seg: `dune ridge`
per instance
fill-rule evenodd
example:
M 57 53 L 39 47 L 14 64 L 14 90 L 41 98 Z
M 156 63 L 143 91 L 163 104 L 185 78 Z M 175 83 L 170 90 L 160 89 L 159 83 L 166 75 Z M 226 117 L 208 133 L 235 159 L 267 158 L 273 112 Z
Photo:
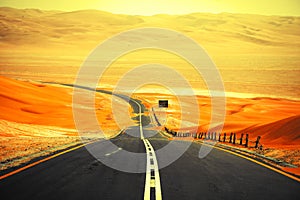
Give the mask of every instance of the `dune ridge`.
M 227 103 L 226 108 L 225 120 L 222 132 L 249 133 L 251 140 L 255 140 L 257 136 L 262 136 L 261 142 L 267 146 L 286 145 L 295 145 L 295 149 L 300 143 L 300 110 L 299 112 L 300 101 L 294 101 L 285 99 L 271 98 L 239 98 L 227 97 L 226 99 Z M 196 114 L 194 116 L 194 106 L 187 96 L 185 103 L 178 101 L 175 96 L 168 94 L 158 95 L 160 94 L 143 93 L 139 93 L 135 95 L 145 101 L 145 105 L 149 107 L 153 106 L 158 113 L 158 117 L 160 116 L 164 117 L 165 124 L 162 125 L 175 130 L 179 129 L 189 131 L 207 132 L 210 123 L 211 111 L 211 104 L 209 96 L 197 96 L 197 98 L 200 114 L 199 124 L 190 124 L 189 121 L 180 121 L 181 116 L 181 112 L 189 113 L 190 118 L 195 118 Z M 158 99 L 165 99 L 169 101 L 169 107 L 166 109 L 161 109 L 157 107 Z M 165 115 L 160 115 L 161 112 Z
M 228 92 L 260 94 L 290 98 L 299 98 L 299 89 L 300 59 L 299 55 L 300 43 L 299 27 L 300 23 L 300 17 L 251 15 L 223 13 L 218 14 L 200 13 L 193 13 L 185 15 L 172 15 L 136 16 L 115 14 L 96 10 L 81 10 L 69 12 L 28 9 L 0 8 L 0 75 L 26 80 L 47 81 L 56 81 L 72 83 L 76 77 L 79 68 L 91 51 L 103 41 L 118 33 L 135 28 L 154 27 L 171 29 L 186 35 L 200 44 L 208 53 L 216 64 L 223 78 L 224 84 Z M 141 60 L 145 62 L 158 62 L 155 54 L 146 52 L 136 57 L 121 60 L 116 67 L 128 70 Z M 165 58 L 160 58 L 159 61 L 178 70 L 182 74 L 187 73 L 195 75 L 195 71 L 187 70 L 188 66 L 172 57 L 164 54 Z M 200 77 L 190 76 L 193 86 L 205 90 L 205 86 Z M 113 72 L 103 75 L 109 80 L 115 80 L 118 73 Z
M 299 145 L 300 143 L 300 115 L 296 115 L 296 116 L 289 117 L 273 122 L 263 125 L 256 126 L 247 128 L 243 130 L 239 131 L 240 132 L 248 132 L 253 133 L 254 136 L 263 135 L 265 143 L 283 145 L 281 144 L 291 145 L 295 144 Z
M 263 151 L 256 150 L 261 154 L 292 164 L 299 167 L 297 168 L 280 167 L 284 170 L 296 174 L 300 175 L 300 122 L 300 109 L 299 111 L 300 101 L 276 98 L 265 97 L 253 98 L 243 98 L 227 97 L 227 102 L 225 120 L 222 132 L 218 126 L 212 126 L 212 129 L 208 130 L 210 124 L 211 110 L 210 96 L 197 96 L 198 103 L 200 114 L 199 124 L 194 124 L 195 120 L 188 120 L 195 118 L 194 111 L 195 105 L 188 101 L 189 97 L 187 97 L 185 102 L 179 102 L 176 97 L 170 94 L 144 93 L 141 91 L 134 97 L 141 99 L 150 110 L 153 106 L 157 117 L 162 125 L 157 129 L 162 129 L 166 127 L 171 130 L 182 132 L 202 132 L 215 131 L 227 133 L 227 139 L 231 132 L 237 133 L 237 139 L 242 133 L 249 134 L 250 147 L 251 151 L 257 136 L 261 136 L 260 142 L 263 146 Z M 169 107 L 166 109 L 158 108 L 158 99 L 164 99 L 169 101 Z M 181 121 L 181 112 L 187 112 L 189 117 Z M 237 148 L 245 148 L 240 146 Z
M 96 10 L 82 10 L 69 12 L 57 11 L 47 11 L 35 9 L 18 9 L 4 7 L 0 9 L 0 76 L 0 118 L 1 122 L 0 127 L 1 138 L 13 137 L 10 141 L 2 140 L 2 143 L 12 143 L 16 139 L 21 139 L 27 133 L 33 135 L 37 132 L 30 132 L 28 125 L 39 130 L 55 129 L 54 136 L 76 136 L 75 128 L 72 115 L 71 100 L 72 89 L 51 86 L 33 82 L 25 82 L 13 80 L 5 77 L 18 78 L 23 80 L 38 81 L 60 81 L 66 83 L 73 83 L 79 68 L 91 50 L 104 40 L 122 31 L 134 28 L 155 27 L 172 29 L 184 34 L 202 45 L 216 64 L 223 78 L 225 88 L 229 92 L 272 95 L 299 98 L 300 50 L 300 17 L 285 16 L 273 16 L 238 14 L 223 13 L 219 14 L 199 13 L 193 13 L 185 15 L 173 15 L 135 16 L 114 14 Z M 292 144 L 291 148 L 295 150 L 299 144 L 299 101 L 292 101 L 285 99 L 263 98 L 238 98 L 228 97 L 227 101 L 225 126 L 222 131 L 231 132 L 249 132 L 251 138 L 259 134 L 263 137 L 261 142 L 271 148 L 282 148 Z M 167 113 L 166 125 L 175 128 L 182 123 L 186 129 L 194 128 L 206 131 L 210 122 L 211 106 L 209 97 L 197 96 L 201 113 L 199 124 L 191 124 L 188 120 L 180 122 L 181 115 L 175 98 L 170 95 L 141 94 L 136 94 L 147 103 L 148 108 L 156 104 L 159 97 L 171 99 L 173 103 Z M 187 65 L 167 55 L 162 59 L 151 53 L 145 52 L 138 56 L 121 59 L 115 71 L 104 75 L 106 85 L 113 86 L 119 72 L 128 71 L 135 65 L 160 61 L 167 61 L 163 64 L 172 66 L 182 74 L 186 73 L 190 77 L 196 73 L 187 70 Z M 106 95 L 97 94 L 98 120 L 108 130 L 115 131 L 131 123 L 126 121 L 119 126 L 112 120 L 113 116 L 109 107 L 111 100 Z M 184 104 L 185 111 L 193 114 L 194 106 L 187 100 Z M 198 81 L 197 77 L 193 80 L 196 86 L 203 85 L 203 80 Z M 17 136 L 11 133 L 19 129 Z M 265 89 L 261 94 L 259 89 Z M 119 107 L 125 107 L 121 102 Z M 64 128 L 65 133 L 60 131 Z
M 68 12 L 58 11 L 47 11 L 35 9 L 18 9 L 5 7 L 1 7 L 0 23 L 1 31 L 1 41 L 13 44 L 32 45 L 37 45 L 32 41 L 45 42 L 50 44 L 61 39 L 66 43 L 74 38 L 71 36 L 81 37 L 86 35 L 86 42 L 91 42 L 96 33 L 102 33 L 101 39 L 106 37 L 108 33 L 112 33 L 130 27 L 147 27 L 155 26 L 175 29 L 186 33 L 198 39 L 203 39 L 203 42 L 207 41 L 215 44 L 219 42 L 226 44 L 234 39 L 234 41 L 242 41 L 249 44 L 268 46 L 285 46 L 294 47 L 299 46 L 299 40 L 295 40 L 299 37 L 299 29 L 300 17 L 284 16 L 271 16 L 223 13 L 219 14 L 199 13 L 193 13 L 185 15 L 162 15 L 145 16 L 133 15 L 115 14 L 98 10 L 80 10 Z M 213 41 L 209 34 L 213 34 L 215 39 Z M 28 38 L 35 35 L 35 40 Z M 79 39 L 76 43 L 80 42 Z
M 116 134 L 124 127 L 131 123 L 130 118 L 124 116 L 124 120 L 118 124 L 112 118 L 112 111 L 110 107 L 112 100 L 111 95 L 97 93 L 95 97 L 96 99 L 96 114 L 104 136 L 98 135 L 92 132 L 88 132 L 79 135 L 74 122 L 72 111 L 72 93 L 73 89 L 56 85 L 49 85 L 33 82 L 14 80 L 6 77 L 0 76 L 0 146 L 1 150 L 0 155 L 0 171 L 12 167 L 28 162 L 36 157 L 45 156 L 62 149 L 85 142 L 84 138 L 91 139 L 98 137 L 109 137 Z M 126 102 L 118 101 L 113 104 L 118 108 L 128 109 Z M 87 119 L 85 126 L 90 130 L 97 130 Z

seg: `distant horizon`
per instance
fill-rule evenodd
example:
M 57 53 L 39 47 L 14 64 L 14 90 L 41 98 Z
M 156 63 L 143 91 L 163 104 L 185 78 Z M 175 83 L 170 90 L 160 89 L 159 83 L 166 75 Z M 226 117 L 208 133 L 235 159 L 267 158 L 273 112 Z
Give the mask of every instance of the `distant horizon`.
M 2 59 L 0 59 L 1 68 L 0 73 L 10 76 L 29 80 L 56 81 L 64 82 L 69 84 L 73 82 L 82 63 L 96 46 L 112 37 L 128 30 L 152 27 L 171 30 L 182 34 L 196 42 L 207 52 L 220 71 L 227 92 L 253 94 L 261 96 L 273 96 L 287 98 L 299 98 L 298 91 L 300 87 L 298 76 L 300 71 L 299 42 L 299 34 L 300 17 L 289 17 L 236 14 L 218 14 L 160 15 L 150 17 L 146 16 L 119 15 L 101 11 L 95 9 L 91 11 L 87 10 L 71 12 L 57 11 L 21 10 L 13 8 L 2 8 L 0 11 L 3 16 L 0 21 L 2 25 L 0 50 Z M 157 63 L 171 67 L 181 73 L 188 78 L 192 86 L 200 89 L 207 88 L 204 80 L 191 65 L 182 57 L 167 51 L 146 48 L 142 51 L 134 51 L 122 56 L 111 63 L 111 70 L 105 72 L 103 83 L 113 85 L 117 83 L 120 74 L 125 74 L 136 66 L 143 65 L 147 63 Z M 169 83 L 180 85 L 176 79 L 160 74 L 160 78 Z M 141 75 L 136 75 L 126 83 L 131 84 L 144 79 Z M 142 35 L 146 43 L 153 41 L 148 35 Z M 136 39 L 128 39 L 129 44 L 134 43 Z M 175 44 L 186 48 L 185 44 L 180 45 L 177 40 Z M 173 44 L 173 42 L 166 41 L 166 45 Z M 144 71 L 140 74 L 149 74 L 150 72 Z M 155 35 L 162 34 L 158 30 Z M 188 51 L 193 53 L 192 48 Z
M 90 9 L 99 10 L 111 13 L 118 14 L 150 16 L 159 14 L 178 15 L 184 15 L 192 13 L 211 13 L 216 14 L 223 13 L 244 14 L 248 14 L 272 16 L 300 16 L 300 2 L 297 0 L 279 0 L 275 1 L 267 0 L 246 1 L 242 0 L 185 0 L 186 1 L 178 0 L 166 0 L 162 1 L 156 0 L 112 0 L 108 1 L 90 0 L 78 0 L 75 2 L 68 0 L 62 0 L 42 1 L 30 0 L 24 1 L 0 0 L 0 7 L 10 7 L 20 9 L 24 9 L 29 8 L 29 9 L 52 10 L 63 11 L 68 12 L 80 10 L 86 10 Z
M 31 10 L 50 11 L 67 12 L 86 11 L 91 10 L 95 11 L 104 12 L 117 15 L 121 15 L 138 16 L 150 16 L 148 17 L 159 15 L 167 15 L 174 16 L 181 15 L 185 15 L 198 14 L 196 13 L 203 14 L 213 14 L 217 15 L 222 14 L 245 15 L 249 15 L 268 16 L 273 16 L 292 17 L 300 17 L 300 15 L 290 15 L 272 14 L 261 14 L 249 13 L 231 12 L 202 12 L 204 11 L 185 13 L 180 14 L 166 13 L 160 13 L 148 15 L 144 14 L 135 14 L 121 13 L 117 13 L 105 10 L 89 8 L 84 9 L 70 10 L 49 9 L 43 9 L 31 7 L 25 8 L 20 8 L 9 6 L 0 6 L 0 8 L 8 8 L 20 10 Z

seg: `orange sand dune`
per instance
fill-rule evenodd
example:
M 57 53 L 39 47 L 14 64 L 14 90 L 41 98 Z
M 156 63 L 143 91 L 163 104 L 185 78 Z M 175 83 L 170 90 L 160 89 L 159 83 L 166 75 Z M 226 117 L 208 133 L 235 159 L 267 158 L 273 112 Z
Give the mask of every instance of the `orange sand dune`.
M 75 129 L 72 110 L 72 88 L 58 87 L 36 83 L 26 82 L 14 80 L 0 76 L 0 120 L 4 120 L 26 124 L 52 126 L 64 128 Z M 112 119 L 111 103 L 112 99 L 110 95 L 98 93 L 96 93 L 96 113 L 102 129 L 119 131 L 120 127 Z M 117 101 L 116 106 L 128 108 L 127 102 Z M 123 127 L 127 123 L 124 119 Z M 88 120 L 87 125 L 88 127 Z
M 1 103 L 0 107 L 1 111 L 0 115 L 0 119 L 22 123 L 31 124 L 52 125 L 69 128 L 74 128 L 74 123 L 72 120 L 72 110 L 70 106 L 72 99 L 71 93 L 73 89 L 65 88 L 61 88 L 37 84 L 32 83 L 28 82 L 22 82 L 10 79 L 4 77 L 0 77 L 0 99 Z
M 264 155 L 278 159 L 295 165 L 299 167 L 300 165 L 300 112 L 300 101 L 293 101 L 284 99 L 264 98 L 239 98 L 227 97 L 226 113 L 224 126 L 222 132 L 230 133 L 231 132 L 236 132 L 239 138 L 241 133 L 248 133 L 249 135 L 250 142 L 255 140 L 258 135 L 262 137 L 260 141 L 264 148 Z M 190 121 L 180 121 L 181 112 L 187 112 L 190 119 L 195 118 L 193 111 L 196 105 L 194 105 L 186 99 L 183 103 L 184 110 L 180 110 L 179 102 L 175 96 L 163 94 L 144 93 L 140 92 L 137 96 L 145 102 L 148 108 L 154 107 L 158 118 L 162 124 L 162 128 L 164 126 L 176 131 L 181 127 L 179 131 L 191 131 L 206 132 L 210 123 L 211 107 L 210 97 L 200 96 L 197 97 L 200 111 L 200 119 L 198 124 L 191 124 Z M 159 99 L 168 99 L 170 104 L 168 109 L 160 109 L 157 104 Z M 299 168 L 292 170 L 288 167 L 283 170 L 290 171 L 293 173 L 300 174 Z
M 258 126 L 250 127 L 239 132 L 246 132 L 253 133 L 253 136 L 262 135 L 264 143 L 272 144 L 277 145 L 283 145 L 300 144 L 300 115 L 296 115 L 298 116 L 294 116 L 290 117 L 277 121 L 263 125 Z
M 227 97 L 225 121 L 222 131 L 224 132 L 249 133 L 251 139 L 255 139 L 258 135 L 262 136 L 262 143 L 276 145 L 283 144 L 288 145 L 292 143 L 295 144 L 300 144 L 300 109 L 299 111 L 300 101 L 293 101 L 284 99 L 266 98 L 239 98 Z M 137 96 L 145 101 L 148 107 L 157 106 L 159 99 L 165 99 L 169 100 L 170 104 L 168 109 L 163 110 L 167 119 L 164 125 L 175 130 L 181 126 L 181 130 L 189 130 L 208 131 L 208 127 L 210 123 L 211 111 L 211 103 L 209 97 L 199 96 L 197 97 L 200 114 L 200 119 L 198 124 L 190 124 L 191 121 L 180 121 L 181 112 L 187 112 L 191 119 L 196 118 L 192 109 L 196 106 L 191 103 L 187 97 L 185 102 L 179 102 L 175 96 L 162 94 L 139 93 Z M 156 112 L 162 112 L 162 110 L 157 108 Z M 183 105 L 182 110 L 180 110 L 180 104 Z
M 7 76 L 28 80 L 61 81 L 72 83 L 77 73 L 79 67 L 90 51 L 96 47 L 100 42 L 121 31 L 139 27 L 158 27 L 172 29 L 184 34 L 202 45 L 219 68 L 227 91 L 232 92 L 257 93 L 299 98 L 299 71 L 300 59 L 299 55 L 300 39 L 299 29 L 300 17 L 269 16 L 223 13 L 219 14 L 197 13 L 182 15 L 167 15 L 139 16 L 121 15 L 92 10 L 68 12 L 26 9 L 0 8 L 0 74 Z M 38 130 L 46 130 L 60 127 L 74 130 L 71 102 L 72 98 L 72 89 L 12 80 L 0 76 L 0 133 L 4 136 L 10 136 L 16 132 L 21 136 L 26 133 L 33 134 L 29 129 L 28 124 Z M 300 102 L 281 99 L 259 98 L 235 98 L 227 97 L 226 116 L 223 131 L 248 132 L 252 138 L 258 135 L 262 135 L 262 143 L 273 145 L 296 143 L 292 148 L 297 148 L 299 132 L 298 120 Z M 210 97 L 197 96 L 201 115 L 198 123 L 191 123 L 190 119 L 198 119 L 194 114 L 195 105 L 187 98 L 183 104 L 184 114 L 188 115 L 188 119 L 180 120 L 182 114 L 176 98 L 171 95 L 155 94 L 136 94 L 147 103 L 148 108 L 156 105 L 159 98 L 171 100 L 169 109 L 165 111 L 166 115 L 165 125 L 175 129 L 180 125 L 187 129 L 191 127 L 201 130 L 207 130 L 210 123 L 211 107 Z M 186 70 L 189 65 L 177 58 L 157 52 L 153 54 L 148 50 L 137 55 L 133 54 L 120 58 L 118 62 L 113 62 L 117 67 L 106 71 L 103 82 L 112 88 L 122 74 L 130 70 L 132 66 L 148 63 L 161 63 L 172 67 L 190 79 L 195 74 L 195 70 Z M 96 99 L 97 114 L 99 123 L 108 130 L 117 130 L 131 123 L 126 111 L 123 123 L 115 124 L 110 106 L 112 100 L 107 95 L 97 94 Z M 201 83 L 196 76 L 194 86 L 202 88 Z M 256 91 L 267 87 L 266 91 Z M 258 83 L 266 75 L 266 79 Z M 120 108 L 125 106 L 120 102 Z
M 27 162 L 34 158 L 47 155 L 52 152 L 57 151 L 82 142 L 78 136 L 78 132 L 75 128 L 72 111 L 72 88 L 53 86 L 36 83 L 19 81 L 0 76 L 0 145 L 1 149 L 0 154 L 0 161 L 1 163 L 0 170 L 4 170 Z M 112 99 L 110 95 L 97 93 L 95 97 L 96 103 L 96 114 L 101 128 L 104 132 L 105 136 L 110 136 L 116 134 L 121 129 L 132 123 L 130 117 L 123 115 L 125 119 L 117 124 L 113 119 L 111 107 Z M 118 101 L 113 104 L 118 108 L 128 109 L 128 104 L 123 101 Z M 86 120 L 86 126 L 94 131 L 95 129 L 89 125 L 89 120 Z M 89 133 L 83 136 L 97 137 L 102 135 L 93 135 Z

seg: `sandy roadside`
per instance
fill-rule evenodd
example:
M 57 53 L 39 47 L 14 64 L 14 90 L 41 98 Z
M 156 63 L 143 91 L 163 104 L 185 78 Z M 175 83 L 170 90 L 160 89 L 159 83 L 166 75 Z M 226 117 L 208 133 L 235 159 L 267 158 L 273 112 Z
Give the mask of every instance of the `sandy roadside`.
M 300 102 L 285 99 L 263 98 L 239 98 L 227 97 L 225 122 L 222 132 L 236 132 L 239 139 L 241 133 L 249 133 L 249 141 L 255 141 L 258 135 L 262 137 L 260 141 L 264 148 L 264 155 L 281 160 L 299 167 L 295 169 L 291 168 L 285 168 L 285 170 L 300 174 L 299 168 L 300 164 L 300 109 L 299 111 Z M 209 97 L 201 96 L 197 96 L 198 106 L 200 113 L 200 119 L 196 125 L 194 120 L 188 120 L 184 121 L 180 120 L 182 112 L 187 112 L 189 117 L 184 119 L 195 119 L 193 110 L 195 106 L 188 98 L 180 104 L 177 97 L 170 95 L 162 94 L 140 93 L 135 95 L 135 98 L 140 98 L 148 108 L 154 107 L 157 115 L 163 126 L 176 131 L 180 130 L 183 131 L 197 130 L 199 132 L 207 132 L 211 117 L 211 102 Z M 164 99 L 169 101 L 169 108 L 165 109 L 158 108 L 158 99 Z
M 29 82 L 18 81 L 3 77 L 0 77 L 0 136 L 0 161 L 1 165 L 0 170 L 2 170 L 25 163 L 37 157 L 44 156 L 56 151 L 64 149 L 83 142 L 80 136 L 85 138 L 96 137 L 88 131 L 86 135 L 78 135 L 75 125 L 72 112 L 72 88 L 62 87 Z M 106 94 L 96 93 L 95 98 L 95 108 L 86 108 L 82 114 L 84 117 L 84 112 L 89 112 L 95 109 L 99 125 L 103 131 L 105 137 L 109 137 L 116 134 L 122 129 L 132 123 L 131 119 L 126 116 L 130 111 L 130 108 L 125 101 L 115 101 L 110 95 Z M 127 111 L 123 116 L 124 120 L 116 123 L 114 119 L 111 107 L 112 101 L 114 101 L 114 106 Z M 94 130 L 88 119 L 84 125 L 90 130 Z

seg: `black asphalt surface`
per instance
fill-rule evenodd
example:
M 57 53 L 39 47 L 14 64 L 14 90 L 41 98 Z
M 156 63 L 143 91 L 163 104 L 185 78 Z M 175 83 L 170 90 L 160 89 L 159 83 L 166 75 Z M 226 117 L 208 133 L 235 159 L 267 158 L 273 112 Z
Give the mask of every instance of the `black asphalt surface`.
M 172 200 L 215 199 L 275 199 L 300 199 L 300 184 L 293 180 L 280 174 L 244 159 L 219 150 L 214 149 L 208 156 L 203 159 L 198 159 L 198 154 L 201 144 L 193 143 L 187 151 L 180 158 L 170 165 L 160 170 L 162 193 L 163 199 Z M 143 199 L 145 177 L 145 173 L 127 173 L 116 170 L 106 166 L 97 160 L 83 147 L 40 164 L 0 181 L 0 189 L 1 199 L 67 199 L 116 200 L 120 199 L 125 200 L 139 200 Z M 138 128 L 132 127 L 127 131 L 131 134 L 122 134 L 110 140 L 121 148 L 130 151 L 144 154 L 145 150 L 142 140 L 133 136 L 135 132 L 138 136 Z M 149 139 L 154 149 L 160 149 L 170 141 L 158 134 Z M 103 150 L 103 140 L 89 145 L 96 148 L 99 146 L 99 150 Z M 143 161 L 140 165 L 147 167 Z

